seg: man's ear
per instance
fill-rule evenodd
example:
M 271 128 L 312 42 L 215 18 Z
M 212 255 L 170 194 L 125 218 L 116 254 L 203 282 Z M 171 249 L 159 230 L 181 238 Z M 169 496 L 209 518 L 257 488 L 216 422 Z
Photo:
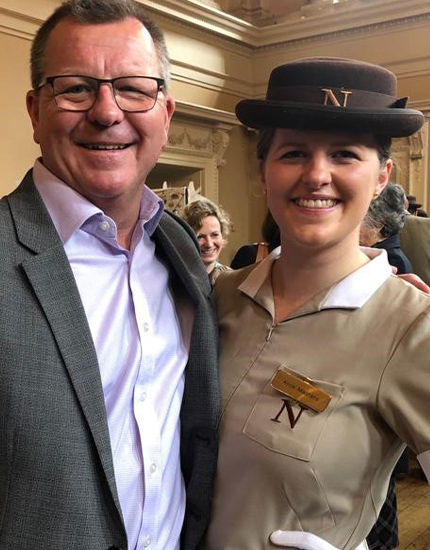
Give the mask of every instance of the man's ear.
M 175 102 L 174 98 L 169 95 L 167 95 L 165 100 L 166 104 L 166 115 L 167 113 L 166 122 L 166 130 L 168 131 L 170 125 L 171 119 L 175 110 Z
M 170 126 L 171 119 L 175 110 L 175 101 L 171 95 L 167 94 L 166 93 L 165 100 L 165 120 L 164 124 L 165 138 L 163 147 L 167 146 L 168 140 L 168 134 Z
M 170 121 L 174 112 L 175 108 L 175 102 L 174 98 L 169 95 L 167 95 L 166 100 L 166 107 L 168 115 L 169 121 Z
M 33 130 L 33 138 L 36 143 L 39 143 L 38 133 L 39 119 L 39 97 L 38 93 L 31 89 L 27 94 L 26 99 L 27 112 L 28 112 L 32 124 Z

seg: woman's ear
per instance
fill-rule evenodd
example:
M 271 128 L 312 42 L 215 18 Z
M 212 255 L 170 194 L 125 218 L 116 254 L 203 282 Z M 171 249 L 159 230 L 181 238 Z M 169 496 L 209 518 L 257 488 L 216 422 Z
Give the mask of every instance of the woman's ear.
M 393 162 L 390 158 L 385 163 L 380 172 L 378 178 L 378 182 L 375 188 L 375 192 L 374 197 L 375 198 L 379 195 L 388 183 L 393 167 Z

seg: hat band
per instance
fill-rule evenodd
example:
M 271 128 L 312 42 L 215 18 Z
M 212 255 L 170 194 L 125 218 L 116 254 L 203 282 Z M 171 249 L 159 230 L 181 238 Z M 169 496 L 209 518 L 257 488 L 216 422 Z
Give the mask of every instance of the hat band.
M 269 88 L 266 98 L 267 100 L 288 101 L 321 105 L 326 105 L 331 107 L 372 109 L 387 108 L 393 107 L 400 108 L 404 108 L 408 98 L 403 98 L 398 100 L 394 97 L 389 95 L 369 91 L 343 88 L 306 86 L 287 86 L 279 87 Z

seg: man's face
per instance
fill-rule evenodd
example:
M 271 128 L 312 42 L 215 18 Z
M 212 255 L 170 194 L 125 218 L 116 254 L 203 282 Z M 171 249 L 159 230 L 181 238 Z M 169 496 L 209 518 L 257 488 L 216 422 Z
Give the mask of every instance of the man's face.
M 60 111 L 54 100 L 52 87 L 48 84 L 37 93 L 30 91 L 27 98 L 27 105 L 34 131 L 34 139 L 41 147 L 43 163 L 50 171 L 93 203 L 103 208 L 119 204 L 123 208 L 140 201 L 140 196 L 146 177 L 155 164 L 167 140 L 167 134 L 174 107 L 174 100 L 160 92 L 156 104 L 152 110 L 141 113 L 129 113 L 121 111 L 114 101 L 111 84 L 101 85 L 95 105 L 87 112 Z M 85 25 L 66 20 L 59 23 L 50 34 L 45 53 L 45 77 L 63 75 L 81 75 L 105 79 L 123 76 L 160 76 L 158 59 L 153 42 L 148 32 L 138 20 L 130 18 L 123 21 L 109 24 Z

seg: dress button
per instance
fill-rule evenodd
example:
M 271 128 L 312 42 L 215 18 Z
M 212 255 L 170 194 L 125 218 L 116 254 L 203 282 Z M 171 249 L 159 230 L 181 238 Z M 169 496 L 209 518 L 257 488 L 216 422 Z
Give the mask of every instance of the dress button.
M 144 332 L 147 332 L 149 329 L 149 324 L 145 322 L 143 325 Z
M 144 547 L 147 548 L 151 545 L 151 538 L 149 537 L 147 537 L 144 542 Z
M 157 467 L 156 463 L 152 463 L 150 466 L 150 470 L 151 474 L 153 474 L 157 471 Z
M 104 232 L 108 231 L 110 227 L 110 226 L 109 222 L 105 221 L 102 221 L 99 225 L 100 229 Z

